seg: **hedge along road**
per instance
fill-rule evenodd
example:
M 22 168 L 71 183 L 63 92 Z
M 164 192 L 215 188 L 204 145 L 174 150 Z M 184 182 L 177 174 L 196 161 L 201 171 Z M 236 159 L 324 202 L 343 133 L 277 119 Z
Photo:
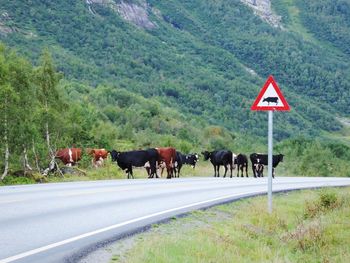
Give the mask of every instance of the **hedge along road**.
M 94 250 L 125 235 L 139 231 L 149 225 L 193 210 L 207 207 L 255 195 L 266 194 L 267 188 L 267 178 L 203 178 L 196 178 L 144 180 L 145 179 L 64 183 L 20 186 L 8 186 L 0 188 L 0 262 L 73 262 Z M 273 180 L 273 192 L 319 187 L 350 186 L 350 178 L 310 177 L 279 177 Z

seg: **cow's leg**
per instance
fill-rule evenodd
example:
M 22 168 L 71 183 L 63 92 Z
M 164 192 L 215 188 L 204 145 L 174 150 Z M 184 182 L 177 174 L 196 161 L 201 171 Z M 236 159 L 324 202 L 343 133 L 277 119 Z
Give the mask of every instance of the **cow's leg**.
M 178 170 L 177 177 L 179 178 L 181 167 L 182 169 L 182 165 L 180 165 L 178 166 Z
M 224 177 L 225 178 L 227 173 L 228 167 L 227 169 L 227 164 L 224 165 L 225 170 Z
M 214 177 L 216 177 L 216 165 L 213 164 L 214 172 Z
M 260 177 L 264 177 L 264 173 L 263 175 L 264 171 L 264 166 L 262 164 L 258 164 L 257 173 L 259 178 Z
M 257 176 L 256 173 L 256 164 L 254 163 L 252 163 L 252 169 L 254 178 L 258 177 Z
M 220 165 L 217 165 L 217 177 L 220 177 L 219 173 L 220 171 Z
M 236 177 L 239 177 L 239 174 L 240 164 L 237 163 L 237 173 Z
M 230 163 L 230 178 L 232 178 L 233 168 L 232 163 Z
M 264 166 L 263 165 L 259 165 L 259 177 L 265 177 L 263 176 Z
M 275 178 L 275 168 L 272 168 L 272 177 Z
M 145 167 L 148 177 L 149 178 L 153 178 L 153 176 L 150 168 L 149 167 Z
M 241 177 L 244 177 L 243 172 L 244 168 L 244 164 L 242 164 L 240 168 L 241 172 Z
M 153 178 L 155 174 L 155 178 L 159 178 L 158 174 L 157 173 L 157 166 L 155 162 L 153 165 L 152 163 L 153 167 L 151 165 L 151 173 L 153 174 Z
M 134 180 L 133 173 L 132 166 L 129 166 L 128 169 L 128 179 L 130 179 L 129 175 L 130 176 L 131 174 L 131 176 Z
M 172 175 L 172 169 L 170 165 L 170 163 L 164 163 L 166 164 L 167 174 L 167 179 L 171 179 Z
M 171 179 L 173 176 L 172 168 L 170 167 L 168 168 L 167 169 L 167 179 Z
M 246 177 L 248 177 L 248 163 L 245 164 Z

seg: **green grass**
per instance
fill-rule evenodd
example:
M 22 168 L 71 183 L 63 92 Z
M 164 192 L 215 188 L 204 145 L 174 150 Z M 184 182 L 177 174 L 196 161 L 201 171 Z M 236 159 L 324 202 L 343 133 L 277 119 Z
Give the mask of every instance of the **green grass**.
M 350 257 L 350 249 L 349 245 L 350 237 L 350 188 L 336 188 L 313 191 L 309 190 L 278 195 L 274 195 L 274 211 L 271 215 L 266 212 L 266 197 L 260 197 L 244 200 L 230 204 L 192 213 L 190 216 L 175 220 L 166 225 L 160 225 L 139 237 L 134 245 L 121 260 L 113 260 L 119 262 L 347 262 Z
M 79 168 L 76 174 L 66 174 L 62 177 L 59 173 L 51 174 L 46 177 L 35 174 L 35 177 L 28 178 L 26 177 L 21 177 L 7 176 L 4 181 L 0 182 L 0 186 L 8 185 L 29 184 L 33 184 L 40 181 L 40 178 L 42 183 L 50 182 L 48 183 L 67 182 L 81 181 L 102 180 L 127 179 L 126 173 L 120 169 L 117 165 L 108 160 L 103 167 L 97 168 L 91 168 L 88 164 L 87 168 Z M 195 169 L 187 165 L 183 165 L 180 176 L 181 178 L 186 177 L 200 177 L 213 176 L 213 169 L 212 164 L 208 161 L 199 160 L 201 161 L 197 164 Z M 147 179 L 148 177 L 145 168 L 133 168 L 133 171 L 135 179 Z M 167 174 L 166 169 L 164 169 L 163 176 L 160 178 L 166 178 Z M 223 176 L 224 170 L 222 166 L 220 170 L 220 175 Z M 236 176 L 236 170 L 234 170 L 232 175 Z M 251 172 L 249 170 L 248 173 L 252 176 Z M 160 177 L 159 169 L 157 172 Z M 227 175 L 229 177 L 229 171 Z

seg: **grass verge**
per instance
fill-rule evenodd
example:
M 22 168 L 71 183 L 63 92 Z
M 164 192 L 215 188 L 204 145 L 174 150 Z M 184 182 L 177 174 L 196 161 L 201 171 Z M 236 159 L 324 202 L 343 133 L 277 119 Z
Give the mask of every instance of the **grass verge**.
M 350 220 L 350 188 L 336 188 L 313 191 L 309 190 L 278 195 L 274 197 L 274 211 L 271 215 L 266 212 L 266 197 L 260 197 L 243 200 L 233 203 L 212 208 L 205 211 L 197 211 L 185 218 L 175 219 L 170 223 L 165 225 L 155 225 L 152 230 L 137 236 L 131 249 L 122 255 L 113 254 L 111 262 L 347 262 L 350 257 Z

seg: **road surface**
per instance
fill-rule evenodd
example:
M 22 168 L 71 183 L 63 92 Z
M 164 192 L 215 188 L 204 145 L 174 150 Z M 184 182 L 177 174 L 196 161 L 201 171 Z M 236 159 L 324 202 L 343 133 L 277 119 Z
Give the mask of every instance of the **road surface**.
M 125 235 L 139 231 L 152 224 L 193 210 L 207 207 L 254 195 L 265 194 L 267 190 L 267 178 L 204 178 L 195 178 L 136 180 L 122 180 L 64 183 L 0 187 L 0 263 L 11 262 L 75 262 L 90 252 Z M 279 177 L 273 180 L 273 192 L 297 189 L 335 186 L 350 186 L 350 178 L 317 178 L 295 177 Z

